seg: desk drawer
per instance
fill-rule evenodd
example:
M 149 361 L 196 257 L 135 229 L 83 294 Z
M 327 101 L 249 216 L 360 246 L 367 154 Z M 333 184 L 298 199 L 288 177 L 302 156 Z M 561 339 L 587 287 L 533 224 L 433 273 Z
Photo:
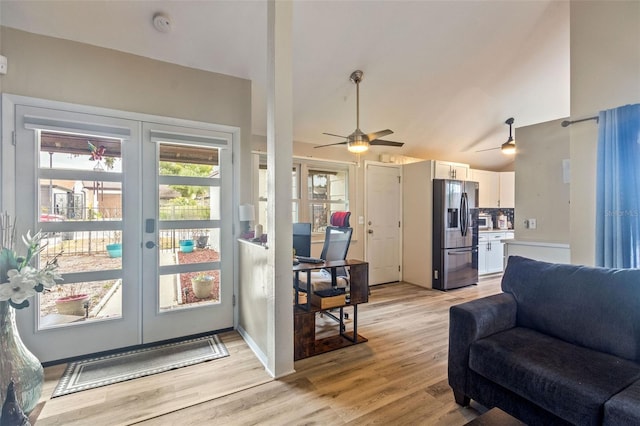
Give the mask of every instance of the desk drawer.
M 333 296 L 325 297 L 321 297 L 314 293 L 311 297 L 311 303 L 316 306 L 320 307 L 322 309 L 328 309 L 336 307 L 344 306 L 346 303 L 346 299 L 344 294 Z

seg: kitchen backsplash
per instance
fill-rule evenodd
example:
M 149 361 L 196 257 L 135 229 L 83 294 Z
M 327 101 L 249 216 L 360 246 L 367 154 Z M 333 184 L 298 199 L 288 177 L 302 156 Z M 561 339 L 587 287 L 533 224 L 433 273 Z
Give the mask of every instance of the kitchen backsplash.
M 499 208 L 480 208 L 478 213 L 485 214 L 490 214 L 492 217 L 492 221 L 495 229 L 498 227 L 498 221 L 497 219 L 500 214 L 504 214 L 507 218 L 509 227 L 509 229 L 513 229 L 515 221 L 514 220 L 514 209 L 506 208 L 503 209 Z

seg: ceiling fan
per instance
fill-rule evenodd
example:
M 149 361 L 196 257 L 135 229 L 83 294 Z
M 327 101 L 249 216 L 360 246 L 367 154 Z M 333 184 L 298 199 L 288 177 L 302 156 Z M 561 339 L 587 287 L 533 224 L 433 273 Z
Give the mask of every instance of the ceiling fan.
M 501 150 L 503 154 L 515 154 L 516 150 L 516 144 L 514 139 L 512 135 L 512 126 L 514 122 L 514 118 L 510 118 L 506 119 L 505 124 L 509 125 L 509 135 L 508 140 L 499 147 L 494 148 L 490 148 L 476 151 L 477 152 L 481 152 L 498 149 L 502 149 Z
M 356 130 L 348 136 L 344 136 L 330 133 L 322 133 L 326 135 L 338 137 L 345 139 L 343 142 L 341 142 L 317 146 L 314 148 L 319 148 L 328 146 L 343 145 L 347 145 L 347 149 L 351 152 L 356 153 L 362 153 L 368 150 L 370 145 L 401 147 L 405 143 L 383 140 L 378 138 L 392 134 L 393 130 L 387 129 L 367 134 L 361 131 L 359 127 L 359 84 L 362 80 L 363 76 L 363 71 L 357 70 L 350 75 L 350 80 L 356 84 Z

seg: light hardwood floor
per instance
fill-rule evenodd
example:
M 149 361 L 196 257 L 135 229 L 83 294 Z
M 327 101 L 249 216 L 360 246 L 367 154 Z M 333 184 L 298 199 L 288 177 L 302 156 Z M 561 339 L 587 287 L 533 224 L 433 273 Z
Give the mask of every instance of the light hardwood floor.
M 140 424 L 145 425 L 307 425 L 314 424 L 353 425 L 374 424 L 397 425 L 462 425 L 476 417 L 483 408 L 474 404 L 466 408 L 456 405 L 447 381 L 448 311 L 452 305 L 500 292 L 500 277 L 481 279 L 479 285 L 446 292 L 425 289 L 404 283 L 391 284 L 372 287 L 369 304 L 360 305 L 358 332 L 370 340 L 365 343 L 295 362 L 296 373 L 276 381 L 269 377 L 248 347 L 235 331 L 220 334 L 230 353 L 229 357 L 156 375 L 52 399 L 43 396 L 44 404 L 36 425 L 117 425 Z M 65 366 L 59 365 L 46 368 L 43 395 L 51 395 Z M 321 332 L 335 331 L 336 322 L 319 320 Z

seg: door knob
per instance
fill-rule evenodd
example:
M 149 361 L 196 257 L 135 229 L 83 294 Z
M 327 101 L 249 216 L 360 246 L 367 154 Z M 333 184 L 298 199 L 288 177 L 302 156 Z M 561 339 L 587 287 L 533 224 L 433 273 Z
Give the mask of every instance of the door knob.
M 373 234 L 373 230 L 371 229 L 369 229 L 368 232 L 369 234 Z
M 146 247 L 146 248 L 150 249 L 156 247 L 156 243 L 152 241 L 147 241 L 145 245 Z

